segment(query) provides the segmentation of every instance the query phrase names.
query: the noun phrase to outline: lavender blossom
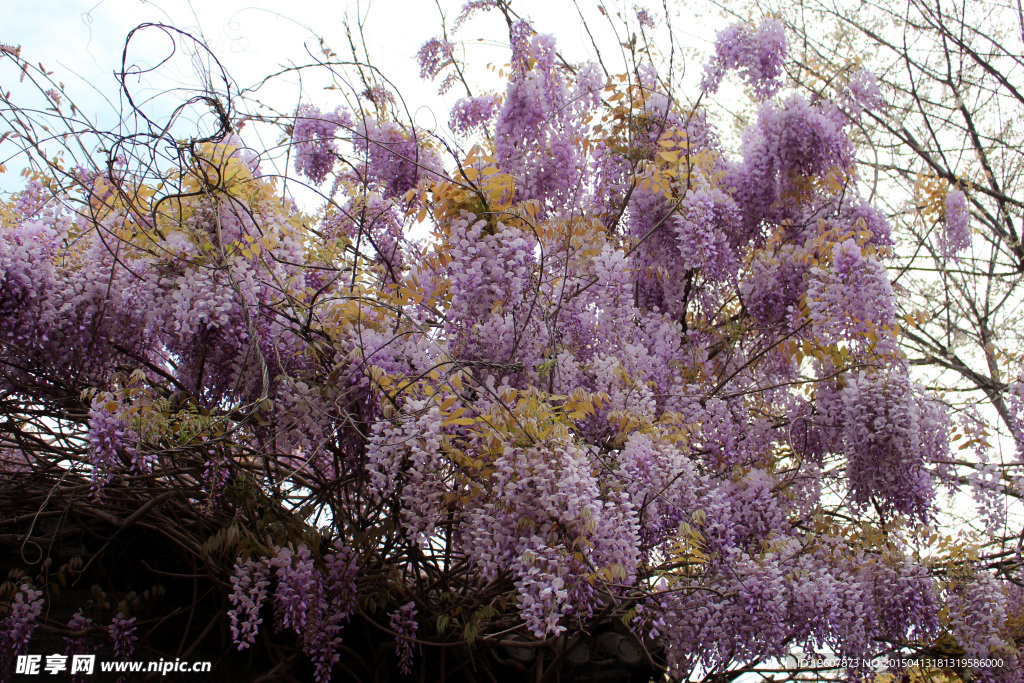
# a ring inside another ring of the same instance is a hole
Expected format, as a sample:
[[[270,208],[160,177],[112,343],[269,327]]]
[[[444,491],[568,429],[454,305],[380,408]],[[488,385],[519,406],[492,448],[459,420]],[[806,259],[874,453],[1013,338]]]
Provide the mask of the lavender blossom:
[[[951,190],[945,198],[943,220],[944,230],[939,237],[940,248],[943,256],[957,258],[960,253],[970,247],[971,240],[970,216],[965,193],[960,190]]]
[[[390,627],[398,636],[396,640],[396,653],[399,658],[399,671],[406,676],[411,675],[414,652],[413,648],[414,644],[410,639],[414,639],[418,633],[417,611],[414,602],[409,602],[388,615]]]
[[[715,44],[716,55],[706,66],[702,89],[706,92],[713,93],[717,91],[726,72],[730,70],[738,70],[742,79],[753,88],[755,95],[762,100],[770,98],[781,86],[780,79],[787,49],[784,25],[776,19],[766,18],[755,28],[745,23],[734,24],[717,34]]]
[[[10,607],[10,613],[0,624],[0,665],[4,662],[4,658],[13,658],[14,655],[26,652],[28,644],[32,634],[36,627],[36,621],[42,612],[43,604],[42,591],[32,589],[27,583],[21,585],[15,594]]]
[[[282,629],[292,628],[296,633],[302,633],[306,626],[312,602],[318,591],[319,574],[315,570],[308,548],[304,545],[300,545],[294,553],[288,548],[278,548],[276,557],[270,561],[270,566],[275,567],[278,580],[278,585],[274,595],[274,600]]]
[[[124,614],[120,612],[113,618],[108,630],[109,634],[113,641],[115,656],[120,660],[127,660],[132,656],[137,639],[135,623],[137,617],[126,618]]]
[[[229,598],[234,608],[228,612],[233,639],[240,651],[255,643],[255,638],[262,620],[258,615],[267,595],[267,588],[270,584],[267,575],[267,566],[262,562],[248,559],[243,563],[236,561],[233,574],[230,580],[234,588]]]
[[[310,179],[315,184],[321,183],[333,169],[337,157],[336,132],[343,123],[352,123],[340,109],[331,114],[323,114],[320,109],[311,105],[301,105],[297,111],[293,134],[296,147],[296,171]]]
[[[484,126],[493,118],[498,100],[493,94],[479,97],[459,99],[452,108],[450,124],[454,131],[461,134],[466,134]]]

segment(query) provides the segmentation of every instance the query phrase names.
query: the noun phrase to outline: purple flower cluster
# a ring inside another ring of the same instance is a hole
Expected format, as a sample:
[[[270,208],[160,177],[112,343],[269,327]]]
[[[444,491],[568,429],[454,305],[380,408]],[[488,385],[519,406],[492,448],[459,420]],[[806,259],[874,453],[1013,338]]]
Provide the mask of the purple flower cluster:
[[[538,244],[532,233],[500,223],[491,230],[486,222],[468,215],[451,224],[452,237],[460,246],[453,256],[445,277],[451,282],[453,292],[448,317],[452,348],[465,357],[496,362],[513,362],[513,349],[526,356],[529,349],[523,348],[523,341],[530,346],[543,344],[544,332],[538,329],[536,335],[530,334],[515,322],[521,320],[528,309],[535,286],[536,251]]]
[[[681,522],[687,521],[688,512],[698,509],[697,494],[701,482],[693,462],[680,449],[643,434],[636,434],[631,436],[618,456],[618,463],[625,488],[631,496],[633,508],[642,511],[640,519],[641,538],[648,551],[658,548],[678,531]]]
[[[327,586],[328,592],[331,597],[331,606],[338,619],[347,619],[355,611],[357,595],[358,556],[355,551],[347,547],[343,547],[333,554],[328,554],[325,558],[327,573]]]
[[[91,478],[95,487],[100,488],[112,477],[114,472],[124,469],[121,458],[121,453],[130,459],[132,471],[147,471],[150,463],[148,458],[141,454],[138,445],[138,435],[129,425],[122,412],[122,406],[109,395],[100,395],[94,400],[90,410],[89,430],[90,458],[92,466]]]
[[[494,116],[498,102],[498,98],[492,95],[486,95],[478,97],[460,99],[453,105],[450,118],[450,127],[458,134],[465,135],[473,131],[486,126]]]
[[[570,598],[570,585],[582,579],[573,575],[570,559],[556,549],[539,544],[525,551],[513,565],[516,570],[517,605],[523,620],[532,634],[539,638],[560,634],[567,629],[561,622],[566,614],[571,613],[573,604]]]
[[[964,650],[965,656],[972,659],[986,659],[1011,655],[1016,648],[1001,635],[1005,633],[1007,617],[1007,598],[1000,583],[989,574],[981,574],[953,587],[951,592],[949,613],[950,629],[957,642]]]
[[[324,557],[325,570],[316,566],[311,551],[303,544],[296,548],[276,547],[273,556],[265,561],[250,559],[236,561],[231,581],[233,588],[230,598],[233,608],[228,612],[233,639],[240,651],[255,643],[255,637],[263,620],[259,615],[271,587],[270,568],[275,570],[276,586],[273,592],[273,605],[278,629],[290,629],[301,637],[302,650],[314,663],[314,679],[319,683],[330,682],[332,666],[337,663],[343,622],[347,621],[356,609],[356,580],[358,573],[358,557],[352,549],[344,547]]]
[[[115,656],[121,660],[129,660],[134,652],[137,639],[135,622],[137,617],[126,618],[124,613],[119,612],[112,620],[108,628],[108,632],[113,642],[114,652]]]
[[[894,294],[884,266],[874,257],[864,255],[859,245],[852,238],[832,247],[831,266],[828,270],[818,267],[810,269],[806,293],[806,298],[815,335],[820,339],[833,343],[841,341],[855,341],[866,342],[872,335],[875,339],[886,336],[894,323],[895,313]]]
[[[73,637],[65,637],[66,651],[66,655],[81,654],[93,651],[95,647],[91,640],[85,634]],[[79,609],[68,623],[67,628],[72,631],[77,632],[87,632],[93,625],[93,620],[83,614],[82,609]]]
[[[940,403],[929,398],[903,374],[862,373],[848,378],[841,393],[842,409],[842,435],[847,463],[847,476],[853,500],[859,507],[874,503],[879,509],[925,519],[929,517],[934,494],[932,482],[924,465],[937,453],[949,453],[948,419]]]
[[[369,117],[364,117],[354,131],[353,144],[356,150],[364,155],[365,163],[359,171],[362,180],[381,192],[384,198],[400,197],[408,190],[416,186],[421,177],[435,178],[440,177],[442,168],[440,157],[419,137],[421,133],[415,129],[407,130],[395,122],[378,122]]]
[[[0,263],[4,264],[0,272],[0,336],[6,343],[22,345],[48,341],[45,332],[38,330],[39,324],[50,317],[49,290],[55,285],[52,258],[56,248],[57,233],[47,220],[24,220],[13,229],[5,229],[0,237]]]
[[[310,105],[301,105],[296,114],[293,130],[293,139],[295,143],[296,158],[295,165],[296,171],[310,179],[313,183],[319,185],[333,170],[338,154],[336,138],[339,127],[351,128],[351,117],[340,109],[331,114],[325,114],[317,107]]]
[[[841,656],[871,657],[884,654],[884,641],[914,638],[926,641],[938,635],[939,600],[926,570],[898,554],[878,555],[845,547],[841,539],[826,535],[814,547],[802,547],[797,539],[780,535],[753,555],[729,548],[708,569],[714,575],[707,584],[695,585],[688,591],[671,591],[664,599],[667,618],[674,627],[664,635],[671,666],[676,676],[696,666],[712,668],[730,662],[752,662],[763,656],[780,656],[794,643],[811,652],[826,647]],[[714,586],[714,591],[701,591],[701,585]]]
[[[944,257],[958,258],[958,254],[969,248],[971,243],[970,216],[966,196],[963,191],[954,189],[948,192],[944,201],[943,230],[939,237],[939,244],[941,252]]]
[[[453,23],[453,31],[458,31],[462,24],[479,11],[488,11],[497,6],[497,0],[467,0],[464,4],[460,13]]]
[[[635,615],[630,622],[630,629],[643,639],[654,641],[666,629],[667,623],[664,618],[664,607],[659,599],[650,597],[635,607]]]
[[[412,674],[412,669],[414,653],[414,644],[411,639],[415,639],[417,635],[419,626],[416,620],[417,612],[415,602],[409,602],[389,614],[389,623],[391,630],[397,634],[396,641],[396,653],[399,659],[398,667],[401,674],[408,676]]]
[[[849,115],[856,118],[864,111],[879,111],[885,107],[885,101],[878,86],[877,81],[873,73],[866,69],[859,69],[850,76],[845,87],[839,94],[837,102]]]
[[[393,424],[378,422],[370,444],[368,469],[374,493],[383,499],[401,487],[403,507],[403,527],[412,538],[422,539],[431,536],[444,514],[445,470],[441,453],[442,433],[442,418],[438,405],[429,406],[425,400],[410,400],[405,403],[405,418]]]
[[[593,70],[584,68],[580,70],[586,91],[582,97],[571,97],[566,81],[557,64],[554,38],[549,35],[536,35],[528,22],[521,20],[514,23],[511,29],[512,65],[513,71],[495,127],[495,155],[502,169],[513,176],[519,196],[531,197],[551,206],[572,204],[573,193],[578,193],[585,162],[577,143],[584,131],[584,119],[595,101],[592,92]]]
[[[0,666],[7,667],[16,655],[26,653],[30,638],[37,625],[37,620],[42,612],[43,604],[42,591],[33,589],[27,584],[21,584],[18,588],[9,607],[9,614],[0,624]]]
[[[495,475],[488,485],[494,497],[484,497],[469,519],[466,547],[483,576],[492,578],[509,571],[516,577],[517,604],[528,627],[538,637],[562,632],[566,628],[562,618],[574,615],[582,618],[594,608],[596,595],[587,577],[597,567],[620,583],[629,583],[635,576],[639,542],[636,509],[628,497],[602,494],[585,453],[564,440],[551,442],[542,449],[508,447],[494,463]]]
[[[731,70],[738,70],[744,81],[753,88],[755,95],[762,100],[769,98],[782,86],[780,80],[786,56],[787,46],[784,26],[777,19],[766,18],[755,28],[741,21],[717,33],[715,44],[715,57],[706,65],[702,89],[706,92],[717,92],[724,75]]]
[[[836,204],[838,197],[817,197],[809,179],[831,173],[843,179],[852,171],[852,145],[843,128],[849,120],[834,107],[811,105],[802,96],[792,96],[780,104],[766,103],[761,106],[757,122],[744,133],[741,149],[743,160],[729,169],[729,182],[735,189],[732,196],[745,215],[743,233],[753,235],[763,221],[779,224],[787,222],[798,224],[806,222],[805,213],[812,202]],[[839,185],[840,191],[845,191],[845,185]]]
[[[318,579],[308,548],[301,544],[295,552],[288,548],[277,548],[275,557],[269,561],[269,565],[276,569],[278,585],[274,595],[274,604],[278,621],[281,628],[294,630],[297,634],[305,631],[311,603],[316,596]]]
[[[785,575],[774,552],[759,561],[740,551],[732,549],[723,558],[723,562],[716,567],[713,579],[714,593],[702,591],[699,586],[692,591],[668,596],[667,606],[671,627],[667,634],[671,650],[670,666],[677,671],[699,662],[711,668],[733,658],[739,661],[748,661],[760,653],[770,655],[780,653],[782,641],[787,635],[785,625],[787,602],[783,597],[788,594]]]
[[[449,41],[439,38],[432,38],[423,45],[417,54],[417,60],[420,66],[420,77],[427,80],[435,79],[445,67],[454,64],[454,45]]]
[[[358,556],[352,549],[343,546],[335,553],[325,555],[326,574],[317,571],[317,596],[311,603],[310,619],[303,637],[303,648],[315,664],[315,679],[317,683],[329,683],[332,666],[339,660],[338,650],[341,643],[342,623],[348,620],[356,610],[358,563]]]
[[[52,211],[53,207],[50,201],[53,197],[48,189],[37,179],[33,178],[26,185],[25,189],[18,193],[15,209],[19,215],[26,219],[30,219],[41,216],[45,210]]]
[[[1003,468],[997,463],[988,461],[987,452],[982,449],[978,462],[973,471],[968,474],[967,478],[979,517],[986,532],[994,534],[1008,523],[1006,498],[1003,488]]]
[[[267,575],[267,566],[262,562],[254,561],[250,558],[243,563],[236,562],[233,574],[230,580],[233,587],[229,600],[234,607],[228,613],[233,640],[237,644],[240,651],[255,643],[255,638],[263,619],[258,616],[267,594],[267,588],[270,584]]]
[[[749,277],[741,283],[740,290],[748,310],[761,323],[773,323],[784,319],[792,313],[807,290],[807,276],[810,270],[810,254],[800,247],[793,245],[784,245],[775,253],[764,252],[752,263]]]
[[[68,623],[67,628],[72,631],[82,633],[82,635],[71,637],[64,637],[65,647],[65,655],[69,656],[92,653],[98,650],[99,646],[95,641],[88,636],[88,632],[92,630],[93,620],[84,615],[80,608]],[[85,673],[79,673],[72,676],[73,683],[82,683],[88,679]]]
[[[1024,375],[1011,382],[1008,388],[1008,401],[1011,417],[1011,429],[1015,444],[1015,448],[1018,461],[1024,464]],[[1020,488],[1024,493],[1024,485]]]

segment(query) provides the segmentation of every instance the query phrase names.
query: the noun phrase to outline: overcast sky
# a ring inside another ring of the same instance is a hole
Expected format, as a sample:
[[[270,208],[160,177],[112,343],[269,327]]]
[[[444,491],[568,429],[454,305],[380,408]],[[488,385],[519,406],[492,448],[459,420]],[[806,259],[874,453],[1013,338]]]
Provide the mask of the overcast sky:
[[[125,34],[142,22],[165,22],[202,36],[238,82],[247,85],[279,65],[306,60],[306,49],[316,50],[315,33],[341,54],[345,45],[344,18],[365,17],[372,60],[391,78],[404,87],[416,87],[415,53],[426,40],[440,32],[440,11],[430,0],[378,0],[374,3],[337,0],[231,0],[188,2],[181,0],[8,0],[0,35],[1,43],[22,46],[22,56],[55,71],[80,100],[84,91],[94,87],[109,96],[118,89],[111,73],[119,67]],[[542,32],[556,33],[561,49],[577,60],[587,56],[589,39],[581,27],[577,11],[571,0],[519,0],[513,5]],[[466,39],[490,35],[501,41],[502,24],[494,12],[468,25],[458,37]],[[612,44],[593,0],[579,1],[601,43]],[[457,16],[464,0],[439,0],[450,22]],[[160,53],[159,40],[150,45],[137,45],[134,60],[146,61],[145,48],[151,48],[153,58]],[[476,59],[492,59],[479,44],[471,47]],[[632,13],[634,3],[622,3],[621,11]],[[492,58],[501,59],[502,55],[495,49]]]
[[[52,79],[65,85],[67,95],[99,130],[115,128],[126,107],[113,72],[120,70],[126,35],[135,27],[146,22],[167,23],[203,39],[231,76],[233,87],[246,87],[282,68],[322,58],[318,37],[343,58],[348,55],[345,25],[363,22],[370,60],[404,98],[417,125],[443,134],[450,106],[466,93],[454,88],[445,98],[437,94],[437,85],[420,81],[416,53],[427,40],[440,33],[442,10],[449,28],[466,0],[239,0],[6,0],[0,43],[21,47],[21,57],[55,72]],[[636,30],[636,9],[648,4],[660,25],[659,41],[664,45],[665,25],[660,22],[657,0],[578,0],[579,10],[573,0],[515,0],[512,6],[540,32],[555,34],[560,50],[570,61],[579,62],[593,58],[591,35],[614,73],[624,70],[616,61],[624,31]],[[128,79],[135,102],[156,119],[201,91],[200,72],[180,51],[177,59],[153,72]],[[483,69],[488,62],[500,68],[508,59],[507,28],[498,12],[477,14],[454,38],[471,69],[470,78],[484,85],[475,94],[504,87],[499,78]],[[326,71],[319,69],[277,78],[254,95],[281,114],[291,115],[301,101],[316,104],[327,110],[346,104],[341,91],[324,91]],[[152,28],[130,44],[128,68],[145,69],[159,63],[172,50],[168,38]],[[44,109],[50,104],[26,83],[18,83],[20,75],[12,60],[0,60],[0,85],[20,106]],[[685,21],[677,17],[673,30],[677,40],[706,53],[722,20]],[[249,127],[242,135],[248,145],[263,149],[273,147],[281,132]],[[16,151],[11,140],[0,144],[0,162],[15,170],[25,163],[11,156]],[[0,192],[21,186],[15,172],[0,175]],[[686,80],[695,85],[701,72],[700,60],[686,68]],[[178,139],[194,136],[198,130],[184,125],[171,131]],[[186,123],[210,114],[199,105],[181,120]],[[598,4],[607,5],[611,20],[597,11]],[[586,17],[591,34],[584,29],[579,13]],[[350,80],[342,90],[359,91]]]

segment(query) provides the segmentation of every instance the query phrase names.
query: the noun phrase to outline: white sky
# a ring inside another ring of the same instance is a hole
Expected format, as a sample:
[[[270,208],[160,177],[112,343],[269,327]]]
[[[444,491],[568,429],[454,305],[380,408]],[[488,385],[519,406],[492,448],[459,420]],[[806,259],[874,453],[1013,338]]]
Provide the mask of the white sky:
[[[449,30],[466,0],[64,0],[10,0],[0,30],[0,43],[21,47],[21,57],[54,72],[53,81],[65,84],[65,93],[97,130],[113,130],[129,107],[122,99],[114,72],[120,70],[126,35],[144,22],[165,23],[203,38],[231,77],[234,86],[246,88],[284,67],[310,63],[314,57],[322,58],[318,36],[343,59],[350,54],[344,25],[363,24],[371,62],[394,86],[419,128],[445,136],[449,108],[466,93],[458,86],[442,97],[437,92],[438,84],[421,81],[415,54],[426,41],[440,34],[443,11]],[[636,31],[635,10],[646,5],[661,25],[657,32],[658,47],[666,50],[667,35],[659,0],[513,0],[515,12],[531,20],[538,32],[555,34],[560,52],[571,62],[593,60],[592,35],[612,73],[625,71],[621,41],[626,40],[622,18]],[[452,39],[460,48],[475,95],[505,87],[501,79],[486,70],[488,63],[500,68],[508,59],[506,23],[498,12],[477,13]],[[153,74],[128,79],[136,103],[162,125],[173,108],[202,91],[194,64],[180,57]],[[278,114],[291,115],[300,102],[316,104],[326,111],[345,104],[344,94],[362,91],[351,79],[336,91],[324,91],[329,72],[320,68],[276,78],[255,95]],[[723,21],[715,16],[696,21],[673,17],[675,40],[706,54]],[[140,69],[156,65],[170,53],[171,42],[155,28],[131,43],[127,65]],[[13,61],[0,58],[0,85],[21,107],[43,109],[50,106],[35,87],[22,82]],[[0,176],[0,194],[21,189],[17,171],[27,164],[12,140],[0,144],[0,160],[9,170]],[[241,137],[253,149],[270,150],[280,141],[280,129],[249,125]],[[212,116],[207,105],[193,105],[170,131],[175,139],[196,137],[195,120]],[[677,51],[674,68],[683,67],[688,95],[696,95],[704,56],[688,61]],[[262,155],[264,172],[281,173],[286,170],[267,155]],[[687,8],[684,2],[669,2],[674,14]],[[581,23],[580,12],[587,18],[590,35]],[[598,4],[606,6],[610,17],[598,12]],[[84,141],[94,152],[98,140]],[[251,104],[240,108],[249,113],[256,111]]]
[[[125,35],[135,26],[144,22],[164,22],[203,36],[238,83],[248,84],[283,64],[307,60],[307,49],[317,53],[314,30],[339,54],[345,54],[344,17],[365,16],[372,61],[388,76],[400,85],[409,100],[429,102],[433,87],[418,83],[415,54],[422,44],[441,31],[439,7],[429,0],[328,1],[324,0],[232,0],[188,2],[181,0],[8,0],[0,35],[1,43],[22,46],[22,57],[56,71],[85,111],[98,114],[102,109],[98,99],[92,112],[85,93],[94,88],[112,97],[118,87],[111,73],[119,67]],[[513,6],[543,33],[553,33],[559,38],[559,48],[575,61],[590,55],[589,40],[580,23],[576,7],[571,0],[518,0]],[[502,40],[505,26],[496,12],[477,15],[456,38],[467,39],[490,35]],[[580,0],[580,4],[605,52],[617,51],[616,40],[607,29],[608,23],[596,10],[595,0]],[[471,61],[504,61],[504,53],[480,44],[468,45]],[[465,0],[438,0],[451,24]],[[624,1],[619,8],[632,19],[633,3]],[[154,58],[159,54],[160,40],[148,45]],[[709,26],[702,36],[706,42],[714,38],[714,29]],[[133,54],[137,61],[144,61],[142,50]]]
[[[440,33],[442,9],[450,27],[465,0],[305,0],[195,0],[7,0],[3,22],[0,26],[0,43],[22,46],[21,57],[54,71],[54,80],[65,83],[69,97],[101,130],[117,124],[118,86],[112,72],[119,70],[125,37],[132,28],[144,22],[164,22],[203,37],[237,84],[245,87],[283,66],[310,62],[309,53],[320,55],[315,33],[341,56],[348,54],[343,20],[364,19],[371,60],[405,98],[417,123],[429,129],[447,122],[447,108],[465,93],[455,89],[445,98],[437,96],[436,85],[420,81],[415,55],[424,42]],[[592,58],[591,42],[572,0],[516,0],[512,5],[521,15],[531,19],[539,32],[556,34],[560,50],[573,62]],[[507,40],[506,24],[497,12],[479,13],[452,39],[464,42],[464,54],[477,80],[486,78],[485,63],[501,66],[507,59],[507,50],[497,46]],[[343,103],[340,93],[322,91],[323,84],[308,76],[283,78],[258,94],[284,114],[292,112],[301,99],[329,109]],[[610,22],[597,11],[597,0],[579,0],[579,5],[612,71],[617,71],[620,36],[613,34]],[[697,23],[676,19],[676,39],[707,51],[722,20],[708,20]],[[151,29],[143,40],[133,42],[129,63],[139,65],[156,64],[168,51],[169,42]],[[163,68],[163,79],[147,77],[149,90],[154,95],[180,82],[195,82],[194,71],[187,62],[181,70]],[[612,16],[621,11],[635,29],[635,8],[651,4],[653,17],[660,14],[656,0],[606,0]],[[11,80],[18,73],[0,62],[0,86],[6,91],[19,86]],[[158,112],[181,101],[180,92],[177,101],[172,94],[149,104]],[[686,72],[690,82],[699,80],[700,64],[691,64]],[[501,87],[497,74],[491,74],[489,87]],[[0,146],[0,162],[12,152]],[[495,40],[476,40],[491,35]]]

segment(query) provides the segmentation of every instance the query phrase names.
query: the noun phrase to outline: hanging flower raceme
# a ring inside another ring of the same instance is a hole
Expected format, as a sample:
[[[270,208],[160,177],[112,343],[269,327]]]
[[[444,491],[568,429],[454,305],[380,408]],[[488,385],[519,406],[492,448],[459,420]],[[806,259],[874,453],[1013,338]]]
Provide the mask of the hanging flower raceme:
[[[493,118],[499,101],[497,97],[492,95],[487,95],[478,97],[460,99],[452,108],[450,123],[452,130],[461,135],[466,135],[487,125]]]
[[[42,613],[44,603],[42,591],[33,589],[28,583],[23,583],[17,589],[9,606],[8,615],[0,623],[0,667],[7,668],[12,663],[15,656],[26,653],[30,639],[37,625],[37,620]]]
[[[129,618],[119,612],[112,620],[108,630],[113,643],[115,656],[120,660],[128,660],[134,652],[137,639],[135,622],[138,618],[134,617]]]
[[[784,27],[778,19],[766,18],[756,28],[746,23],[737,23],[717,33],[715,43],[715,58],[706,66],[702,89],[706,92],[717,92],[725,73],[731,70],[738,70],[743,80],[750,86],[759,99],[769,99],[781,86],[780,78],[786,57],[787,47]]]
[[[942,218],[943,230],[939,238],[940,248],[943,256],[958,258],[958,254],[970,247],[971,233],[969,224],[970,216],[966,196],[962,190],[955,189],[948,192],[944,201],[944,209]]]
[[[395,649],[399,659],[399,671],[405,676],[411,675],[414,655],[414,644],[411,639],[415,638],[419,627],[416,619],[417,611],[414,602],[408,602],[389,615],[389,624],[392,630],[397,634]]]
[[[293,138],[296,144],[296,156],[295,165],[296,171],[305,176],[318,186],[334,169],[338,154],[337,139],[340,128],[352,129],[351,114],[340,109],[326,115],[318,108],[304,103],[298,110],[293,130]]]
[[[236,564],[234,573],[230,579],[233,589],[229,599],[234,607],[228,613],[231,624],[232,639],[238,644],[238,650],[245,649],[254,644],[259,625],[263,622],[259,615],[267,594],[269,583],[266,566],[261,562],[255,562],[251,558],[240,564]]]
[[[934,489],[925,464],[937,453],[945,453],[949,451],[948,421],[943,407],[926,395],[904,375],[876,373],[849,376],[841,393],[842,409],[842,431],[850,490],[855,503],[861,507],[872,504],[883,511],[910,515],[924,520],[930,518]]]

